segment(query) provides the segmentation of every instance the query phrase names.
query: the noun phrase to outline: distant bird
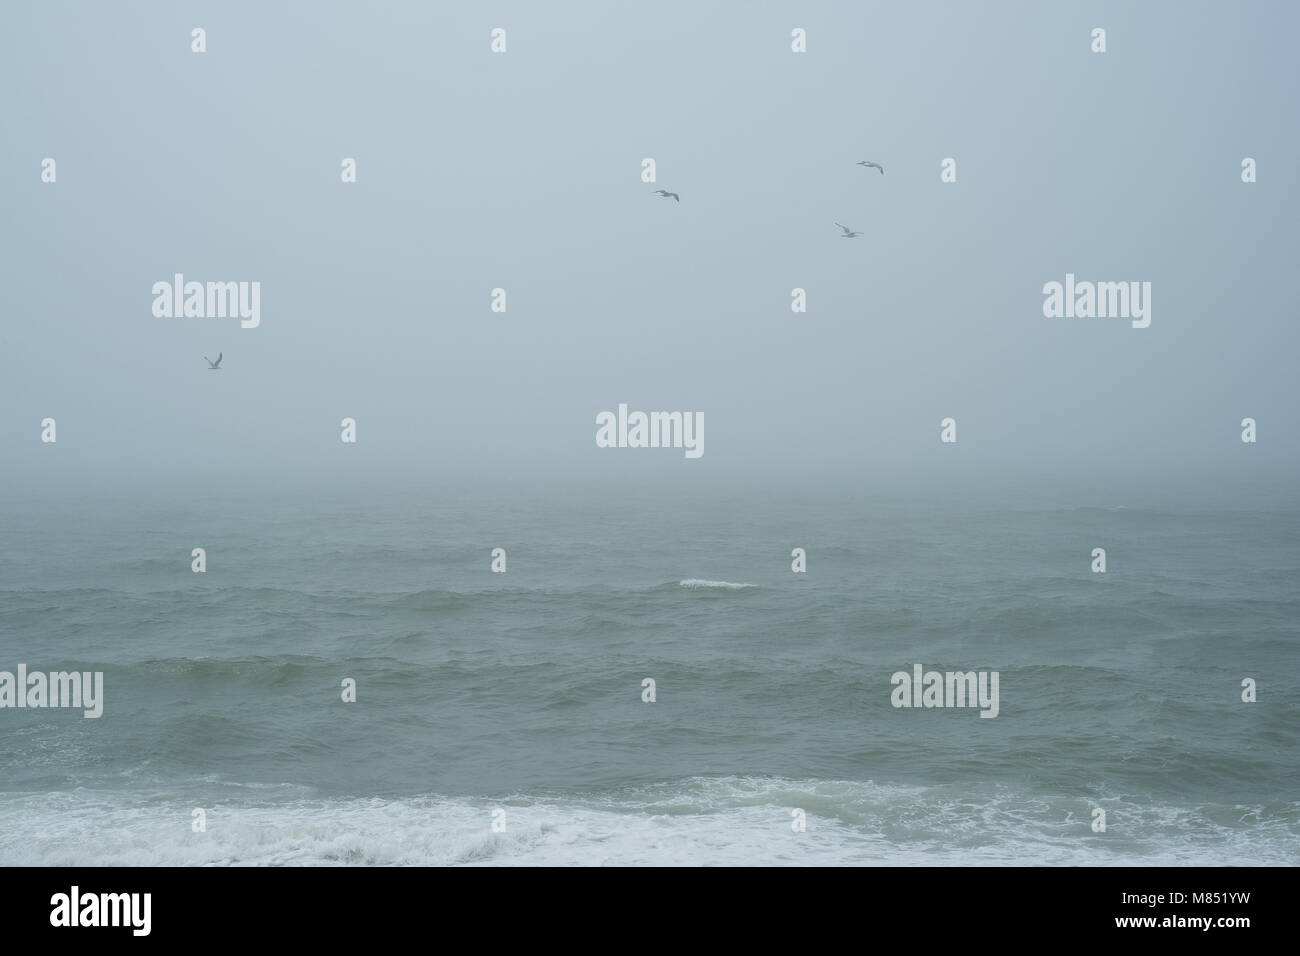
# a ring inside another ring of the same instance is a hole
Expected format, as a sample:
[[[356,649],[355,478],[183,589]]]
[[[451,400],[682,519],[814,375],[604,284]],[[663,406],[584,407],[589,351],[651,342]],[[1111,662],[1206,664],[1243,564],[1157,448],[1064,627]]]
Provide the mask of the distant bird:
[[[883,176],[884,172],[883,167],[876,163],[865,161],[860,161],[856,164],[869,168],[877,168]]]
[[[214,362],[205,356],[204,355],[205,361],[208,361],[211,370],[218,370],[223,357],[223,353],[219,353],[218,359]]]
[[[863,233],[850,230],[849,228],[837,222],[834,224],[842,229],[844,234],[840,238],[853,238],[862,235]]]
[[[661,189],[654,193],[664,198],[672,198],[678,202],[680,202],[680,198],[678,194]]]

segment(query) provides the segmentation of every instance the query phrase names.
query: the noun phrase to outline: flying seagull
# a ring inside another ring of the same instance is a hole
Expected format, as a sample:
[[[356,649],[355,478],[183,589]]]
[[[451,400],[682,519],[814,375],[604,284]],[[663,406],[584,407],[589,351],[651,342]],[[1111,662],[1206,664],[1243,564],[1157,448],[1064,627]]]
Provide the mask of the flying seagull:
[[[876,163],[865,161],[860,161],[856,164],[869,168],[877,168],[883,176],[884,172],[883,167]]]
[[[840,238],[853,238],[862,235],[862,233],[853,231],[843,225],[836,222],[835,225],[842,229],[844,234]]]
[[[218,359],[214,362],[205,356],[204,357],[209,364],[211,370],[218,370],[223,357],[223,354],[219,352]]]
[[[678,202],[680,202],[680,198],[678,194],[661,189],[654,193],[664,198],[672,198]]]

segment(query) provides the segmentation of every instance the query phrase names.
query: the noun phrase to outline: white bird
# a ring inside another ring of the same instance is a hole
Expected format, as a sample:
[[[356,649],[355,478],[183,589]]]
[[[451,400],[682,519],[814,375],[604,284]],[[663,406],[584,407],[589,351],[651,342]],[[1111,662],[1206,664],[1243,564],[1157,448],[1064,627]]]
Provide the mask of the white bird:
[[[678,202],[680,202],[680,198],[678,194],[661,189],[654,194],[660,195],[663,198],[672,198]]]
[[[862,233],[853,231],[843,225],[836,222],[835,225],[842,229],[844,234],[840,238],[853,238],[862,235]]]
[[[865,161],[860,161],[856,164],[869,168],[877,168],[883,176],[884,172],[883,167],[876,163]]]
[[[206,357],[204,355],[205,361],[208,361],[211,370],[218,370],[224,354],[219,352],[218,359],[214,362]]]

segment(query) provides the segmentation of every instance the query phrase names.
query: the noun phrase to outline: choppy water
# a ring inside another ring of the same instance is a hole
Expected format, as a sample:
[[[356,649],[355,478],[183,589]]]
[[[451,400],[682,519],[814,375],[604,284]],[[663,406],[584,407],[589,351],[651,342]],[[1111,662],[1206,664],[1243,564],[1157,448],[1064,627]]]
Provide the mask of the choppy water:
[[[0,538],[0,669],[104,671],[104,717],[59,710],[0,710],[0,863],[1293,863],[1300,859],[1300,598],[1300,514],[1098,508],[994,510],[868,499],[768,500],[737,494],[629,499],[369,496],[362,501],[220,498],[196,502],[7,503]],[[1000,716],[981,720],[977,710],[894,709],[889,676],[916,663],[940,670],[999,670]],[[791,548],[808,549],[808,574],[791,573]],[[1090,573],[1091,548],[1107,548],[1108,573]],[[507,549],[507,573],[489,572],[491,548]],[[190,572],[191,548],[207,548],[207,573]],[[1242,678],[1258,680],[1259,702],[1240,702]],[[340,701],[342,678],[357,680],[357,703]],[[1092,808],[1107,810],[1107,832],[1091,831]],[[207,811],[207,832],[191,831],[194,807]],[[656,702],[641,702],[644,677],[656,680]],[[807,832],[792,832],[792,809],[806,811]],[[495,808],[505,809],[506,832],[490,829]]]

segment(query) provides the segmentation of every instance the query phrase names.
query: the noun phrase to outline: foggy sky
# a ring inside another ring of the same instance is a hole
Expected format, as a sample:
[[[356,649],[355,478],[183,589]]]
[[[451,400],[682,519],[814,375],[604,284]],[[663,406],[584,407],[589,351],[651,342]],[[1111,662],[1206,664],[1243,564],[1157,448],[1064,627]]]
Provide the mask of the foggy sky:
[[[0,355],[0,484],[13,487],[510,478],[517,480],[835,483],[866,490],[1074,481],[1086,489],[1199,485],[1245,500],[1262,487],[1293,488],[1299,471],[1296,283],[1298,8],[1295,4],[741,3],[239,4],[8,4],[0,31],[0,209],[5,300]],[[633,409],[704,412],[705,454],[595,447],[595,416],[623,402]],[[152,285],[179,272],[191,281],[261,281],[261,327],[242,330],[237,319],[154,318]],[[1082,280],[1152,282],[1152,321],[1044,318],[1042,286],[1070,272]],[[339,442],[341,418],[358,420],[358,445]],[[940,444],[939,421],[957,419],[958,444]],[[1240,442],[1242,418],[1258,420],[1258,445]],[[489,52],[491,28],[507,30],[508,53]],[[57,419],[58,444],[40,443],[40,421]],[[342,158],[357,159],[358,183],[340,183]],[[808,30],[808,53],[790,52],[792,28]],[[942,158],[957,159],[958,182],[939,182]],[[207,29],[207,53],[189,51],[193,26]],[[1107,29],[1108,53],[1090,52],[1092,28]],[[808,313],[790,312],[792,288],[807,289]],[[508,312],[489,311],[492,288],[507,289]],[[1240,182],[1245,156],[1257,159],[1259,182]],[[57,184],[39,181],[45,156],[57,160]],[[657,183],[640,182],[642,158],[657,160]],[[680,204],[650,195],[658,187],[681,193]],[[843,241],[836,220],[867,234]]]

